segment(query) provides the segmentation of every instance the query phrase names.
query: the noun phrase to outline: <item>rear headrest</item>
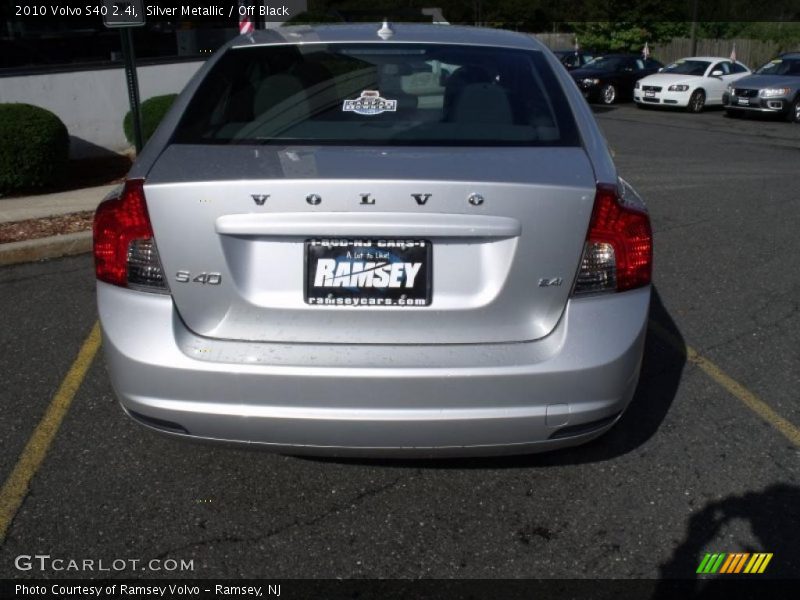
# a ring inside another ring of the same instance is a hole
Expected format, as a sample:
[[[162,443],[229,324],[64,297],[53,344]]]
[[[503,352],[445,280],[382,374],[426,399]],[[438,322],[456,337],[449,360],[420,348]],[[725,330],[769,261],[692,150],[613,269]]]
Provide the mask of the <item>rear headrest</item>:
[[[444,119],[447,121],[453,121],[453,110],[455,105],[455,101],[465,86],[474,83],[490,82],[491,78],[490,74],[485,68],[475,65],[465,65],[457,69],[446,79],[444,95]]]
[[[259,85],[254,97],[254,114],[259,115],[267,111],[290,98],[295,102],[305,101],[305,96],[304,87],[298,78],[292,75],[278,74],[265,78]]]
[[[466,85],[454,99],[454,106],[451,121],[464,123],[469,122],[506,124],[511,125],[514,121],[511,106],[507,94],[504,89],[497,85],[489,83],[475,83]]]

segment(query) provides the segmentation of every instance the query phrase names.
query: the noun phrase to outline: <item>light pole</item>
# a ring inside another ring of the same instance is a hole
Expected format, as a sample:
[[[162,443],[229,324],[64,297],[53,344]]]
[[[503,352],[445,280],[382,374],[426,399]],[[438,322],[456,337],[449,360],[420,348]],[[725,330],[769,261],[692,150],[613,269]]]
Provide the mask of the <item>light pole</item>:
[[[131,27],[144,26],[145,18],[143,0],[131,0],[127,1],[113,0],[104,0],[103,22],[107,28],[120,28],[121,48],[124,61],[126,80],[131,110],[133,134],[137,154],[141,152],[144,142],[142,133],[139,88],[135,60],[135,54]]]

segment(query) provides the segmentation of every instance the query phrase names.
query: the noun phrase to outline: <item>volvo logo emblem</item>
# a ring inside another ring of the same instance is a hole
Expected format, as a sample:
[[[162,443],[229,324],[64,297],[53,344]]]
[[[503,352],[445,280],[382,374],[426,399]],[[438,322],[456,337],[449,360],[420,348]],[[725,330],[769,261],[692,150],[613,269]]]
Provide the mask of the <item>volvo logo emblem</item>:
[[[410,195],[412,199],[418,206],[425,206],[434,195],[430,193],[414,193]],[[359,204],[363,206],[372,206],[377,204],[376,198],[370,193],[359,193],[360,200]],[[485,199],[483,195],[479,193],[471,193],[467,199],[469,204],[476,207],[483,205],[485,203]],[[271,198],[271,194],[251,194],[250,196],[257,206],[264,206]],[[307,204],[314,206],[321,204],[322,200],[321,194],[311,193],[305,197]]]

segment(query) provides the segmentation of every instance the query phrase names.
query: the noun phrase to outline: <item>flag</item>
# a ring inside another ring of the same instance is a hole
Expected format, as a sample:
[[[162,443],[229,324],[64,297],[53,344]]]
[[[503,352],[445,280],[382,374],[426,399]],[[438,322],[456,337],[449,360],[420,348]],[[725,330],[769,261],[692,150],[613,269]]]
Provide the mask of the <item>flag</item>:
[[[239,0],[239,30],[240,34],[252,34],[255,28],[253,20],[247,9],[248,8],[246,0]]]
[[[736,61],[737,63],[736,49],[735,42],[734,42],[730,56],[730,60],[735,63]]]
[[[650,52],[648,42],[646,42],[643,48],[642,53],[644,59],[646,60],[650,57]]]

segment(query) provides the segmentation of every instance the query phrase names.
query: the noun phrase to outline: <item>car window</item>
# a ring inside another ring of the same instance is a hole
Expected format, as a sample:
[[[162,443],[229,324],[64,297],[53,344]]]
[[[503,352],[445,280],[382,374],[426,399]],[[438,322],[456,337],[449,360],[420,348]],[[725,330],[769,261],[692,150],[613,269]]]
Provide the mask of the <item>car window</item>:
[[[800,75],[800,58],[776,58],[765,64],[756,71],[757,74],[772,75]]]
[[[580,65],[580,57],[575,54],[571,54],[563,57],[562,62],[567,66],[572,67]]]
[[[319,44],[232,48],[219,59],[199,87],[180,122],[173,140],[177,143],[242,143],[452,145],[580,145],[577,129],[562,88],[541,52],[487,47],[409,44]]]
[[[732,64],[731,71],[734,74],[746,72],[747,70],[742,64],[737,62],[737,63]]]
[[[711,70],[712,74],[715,71],[722,71],[724,75],[730,74],[730,63],[727,61],[716,63]]]
[[[711,63],[708,61],[682,59],[666,66],[663,72],[673,74],[677,74],[695,76],[703,76]]]
[[[641,59],[637,59],[635,62],[635,66],[637,70],[642,70],[645,68],[644,65],[644,61]]]
[[[609,57],[597,56],[586,66],[590,68],[607,71],[619,71],[627,66],[631,66],[628,60],[618,57]]]

